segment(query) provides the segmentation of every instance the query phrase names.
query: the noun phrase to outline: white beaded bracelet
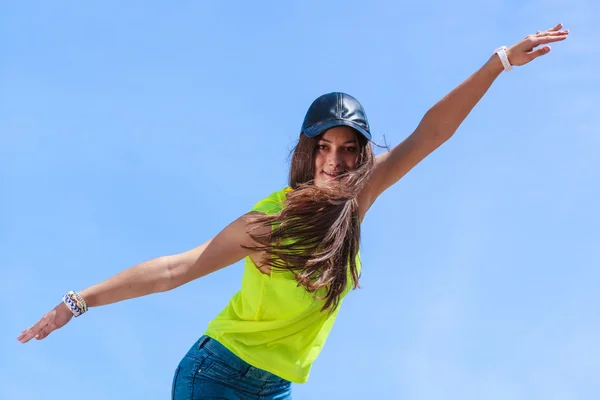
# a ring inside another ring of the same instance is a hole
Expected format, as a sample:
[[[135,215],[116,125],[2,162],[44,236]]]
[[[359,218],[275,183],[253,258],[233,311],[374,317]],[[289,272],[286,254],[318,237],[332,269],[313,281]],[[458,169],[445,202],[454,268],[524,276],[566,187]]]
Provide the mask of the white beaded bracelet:
[[[77,306],[69,296],[68,294],[65,294],[62,299],[69,309],[73,314],[76,317],[81,316],[82,312],[78,306],[77,308]]]
[[[85,301],[77,292],[73,291],[69,291],[68,294],[70,298],[74,301],[77,306],[81,311],[82,314],[86,312],[87,312],[88,308],[86,303]]]

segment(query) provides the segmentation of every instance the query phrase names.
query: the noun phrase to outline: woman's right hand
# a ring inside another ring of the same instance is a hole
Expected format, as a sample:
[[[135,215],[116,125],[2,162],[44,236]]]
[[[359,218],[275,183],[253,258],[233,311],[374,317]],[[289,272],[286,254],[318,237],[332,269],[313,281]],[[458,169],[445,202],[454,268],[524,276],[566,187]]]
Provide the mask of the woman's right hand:
[[[73,318],[73,314],[64,303],[61,303],[52,310],[44,315],[36,324],[22,332],[18,339],[21,343],[25,343],[34,338],[38,340],[41,340],[48,336],[51,332],[64,326]]]

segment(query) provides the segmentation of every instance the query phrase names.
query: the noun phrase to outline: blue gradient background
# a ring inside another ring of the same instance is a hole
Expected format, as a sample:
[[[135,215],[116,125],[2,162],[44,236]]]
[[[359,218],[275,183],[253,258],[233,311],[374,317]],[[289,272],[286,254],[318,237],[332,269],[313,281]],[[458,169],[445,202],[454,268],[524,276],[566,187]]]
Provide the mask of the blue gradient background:
[[[315,97],[329,91],[345,91],[357,97],[367,109],[376,142],[395,145],[411,133],[429,107],[483,64],[499,45],[511,45],[529,33],[563,22],[572,31],[569,40],[554,45],[550,55],[501,76],[454,137],[380,198],[364,220],[362,253],[364,270],[361,289],[348,296],[325,349],[314,366],[309,384],[294,386],[294,399],[596,399],[600,389],[600,307],[599,156],[599,5],[594,1],[428,1],[419,2],[365,1],[209,2],[197,1],[3,2],[0,11],[0,244],[3,284],[0,293],[0,399],[167,399],[176,364],[240,285],[240,263],[176,290],[92,310],[43,341],[20,345],[15,337],[58,303],[68,289],[80,290],[144,260],[183,251],[204,242],[263,197],[286,184],[288,154],[295,142],[306,108]]]

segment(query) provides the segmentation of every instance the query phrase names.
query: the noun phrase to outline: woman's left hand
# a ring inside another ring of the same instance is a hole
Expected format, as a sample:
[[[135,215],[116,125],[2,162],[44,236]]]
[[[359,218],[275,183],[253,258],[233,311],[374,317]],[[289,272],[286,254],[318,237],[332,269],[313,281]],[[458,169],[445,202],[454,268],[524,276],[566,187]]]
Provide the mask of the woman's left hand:
[[[553,28],[543,31],[539,31],[535,34],[529,35],[522,40],[506,50],[509,62],[514,66],[521,66],[526,64],[538,57],[548,53],[550,50],[548,43],[565,40],[569,34],[569,30],[562,30],[563,24],[558,24]]]

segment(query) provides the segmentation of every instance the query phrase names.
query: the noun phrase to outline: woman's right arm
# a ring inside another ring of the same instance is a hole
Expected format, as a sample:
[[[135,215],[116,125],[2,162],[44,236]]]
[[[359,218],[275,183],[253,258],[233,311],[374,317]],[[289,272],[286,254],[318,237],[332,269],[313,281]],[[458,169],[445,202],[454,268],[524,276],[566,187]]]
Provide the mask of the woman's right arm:
[[[251,253],[241,245],[254,245],[247,233],[247,227],[244,215],[234,221],[226,227],[216,236],[200,246],[180,254],[159,257],[132,267],[102,282],[79,292],[89,307],[101,306],[154,293],[168,291],[196,279],[235,263]]]
[[[246,214],[231,223],[217,235],[205,243],[193,249],[179,254],[160,257],[141,263],[119,273],[104,281],[79,292],[89,307],[95,307],[109,304],[154,293],[167,291],[230,265],[251,254],[251,251],[243,247],[255,245],[248,233]],[[39,340],[43,339],[53,331],[65,325],[74,316],[64,303],[60,303],[37,323],[31,327],[23,331],[18,340],[24,343],[35,337]],[[260,230],[269,229],[260,226],[255,233],[260,234]]]

